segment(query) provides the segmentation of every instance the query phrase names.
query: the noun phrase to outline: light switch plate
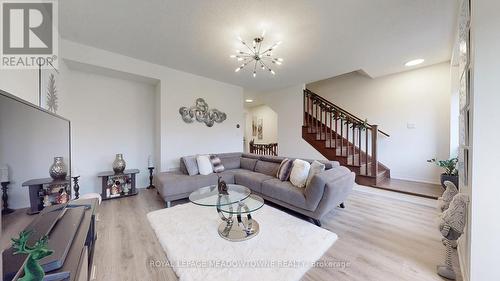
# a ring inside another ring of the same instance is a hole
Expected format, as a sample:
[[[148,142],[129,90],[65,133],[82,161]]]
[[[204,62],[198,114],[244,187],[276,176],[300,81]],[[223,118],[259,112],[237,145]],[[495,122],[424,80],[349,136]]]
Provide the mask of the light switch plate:
[[[416,124],[414,123],[407,123],[407,128],[410,129],[415,129],[416,128]]]

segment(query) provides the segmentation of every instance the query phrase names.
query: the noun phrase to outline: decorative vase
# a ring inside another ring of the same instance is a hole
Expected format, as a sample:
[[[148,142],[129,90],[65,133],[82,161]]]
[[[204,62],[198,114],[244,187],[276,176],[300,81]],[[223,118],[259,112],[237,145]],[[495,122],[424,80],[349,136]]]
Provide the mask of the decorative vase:
[[[116,154],[116,157],[113,163],[113,171],[118,174],[123,172],[125,170],[126,164],[125,160],[123,159],[123,155],[121,154]]]
[[[68,172],[68,168],[67,167],[63,161],[63,157],[54,157],[54,163],[50,166],[49,173],[51,177],[55,180],[62,180],[66,178]]]
[[[458,189],[459,187],[459,176],[457,175],[448,175],[443,173],[443,174],[440,175],[440,182],[444,190],[445,188],[446,190],[446,186],[444,184],[445,181],[449,181],[453,183]]]

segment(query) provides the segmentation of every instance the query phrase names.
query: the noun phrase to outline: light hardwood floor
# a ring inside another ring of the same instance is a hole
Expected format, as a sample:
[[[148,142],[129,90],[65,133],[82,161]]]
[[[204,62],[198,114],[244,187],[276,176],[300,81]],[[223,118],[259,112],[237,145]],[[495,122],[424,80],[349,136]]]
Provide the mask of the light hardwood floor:
[[[336,233],[340,237],[321,259],[325,261],[345,261],[349,263],[346,268],[311,268],[302,280],[371,280],[444,280],[435,274],[435,265],[442,262],[444,251],[436,225],[435,200],[428,199],[371,188],[358,186],[346,202],[346,209],[338,209],[328,214],[322,221],[323,227]],[[106,201],[99,207],[97,227],[98,237],[94,259],[95,269],[95,280],[117,281],[128,280],[140,281],[177,280],[175,273],[169,267],[154,267],[149,264],[153,260],[165,260],[165,255],[146,219],[146,213],[165,206],[154,190],[141,189],[138,196]],[[10,245],[8,239],[27,225],[33,217],[25,215],[24,212],[19,211],[3,218],[3,231],[1,239],[2,250]],[[218,219],[215,211],[213,219]],[[185,200],[176,203],[185,203]]]

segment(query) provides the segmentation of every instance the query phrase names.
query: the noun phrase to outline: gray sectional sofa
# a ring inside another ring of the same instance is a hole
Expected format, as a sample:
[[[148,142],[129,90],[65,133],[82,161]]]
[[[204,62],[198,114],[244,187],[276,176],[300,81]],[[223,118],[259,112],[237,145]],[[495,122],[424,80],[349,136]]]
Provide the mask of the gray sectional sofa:
[[[317,160],[325,164],[326,170],[315,175],[308,186],[301,188],[295,187],[288,181],[281,181],[275,176],[281,162],[285,157],[270,156],[242,153],[224,153],[217,154],[226,170],[220,173],[224,181],[245,186],[251,189],[253,193],[257,194],[267,200],[312,218],[315,224],[320,225],[320,219],[338,205],[343,207],[343,203],[352,190],[354,183],[355,175],[347,168],[340,166],[338,162]],[[189,175],[181,158],[180,164],[180,171],[158,173],[157,186],[159,194],[169,207],[171,201],[189,197],[190,193],[201,187],[217,184],[217,174],[201,175]],[[310,162],[314,160],[302,159]]]

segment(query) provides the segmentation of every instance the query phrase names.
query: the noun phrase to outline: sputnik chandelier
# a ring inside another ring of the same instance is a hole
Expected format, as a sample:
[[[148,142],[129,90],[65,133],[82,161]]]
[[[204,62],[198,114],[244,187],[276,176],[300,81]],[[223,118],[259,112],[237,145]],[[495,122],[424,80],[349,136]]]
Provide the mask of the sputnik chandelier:
[[[233,58],[237,59],[237,61],[242,63],[239,67],[235,69],[235,72],[238,72],[248,65],[253,66],[253,77],[256,77],[257,73],[257,67],[265,71],[269,71],[273,75],[275,75],[275,71],[269,66],[272,64],[281,65],[283,61],[283,58],[274,57],[271,52],[276,49],[281,43],[281,41],[273,44],[272,46],[265,48],[263,46],[265,31],[264,31],[261,36],[253,39],[251,46],[244,41],[240,36],[238,39],[245,48],[245,51],[236,50],[236,54],[229,56]]]

